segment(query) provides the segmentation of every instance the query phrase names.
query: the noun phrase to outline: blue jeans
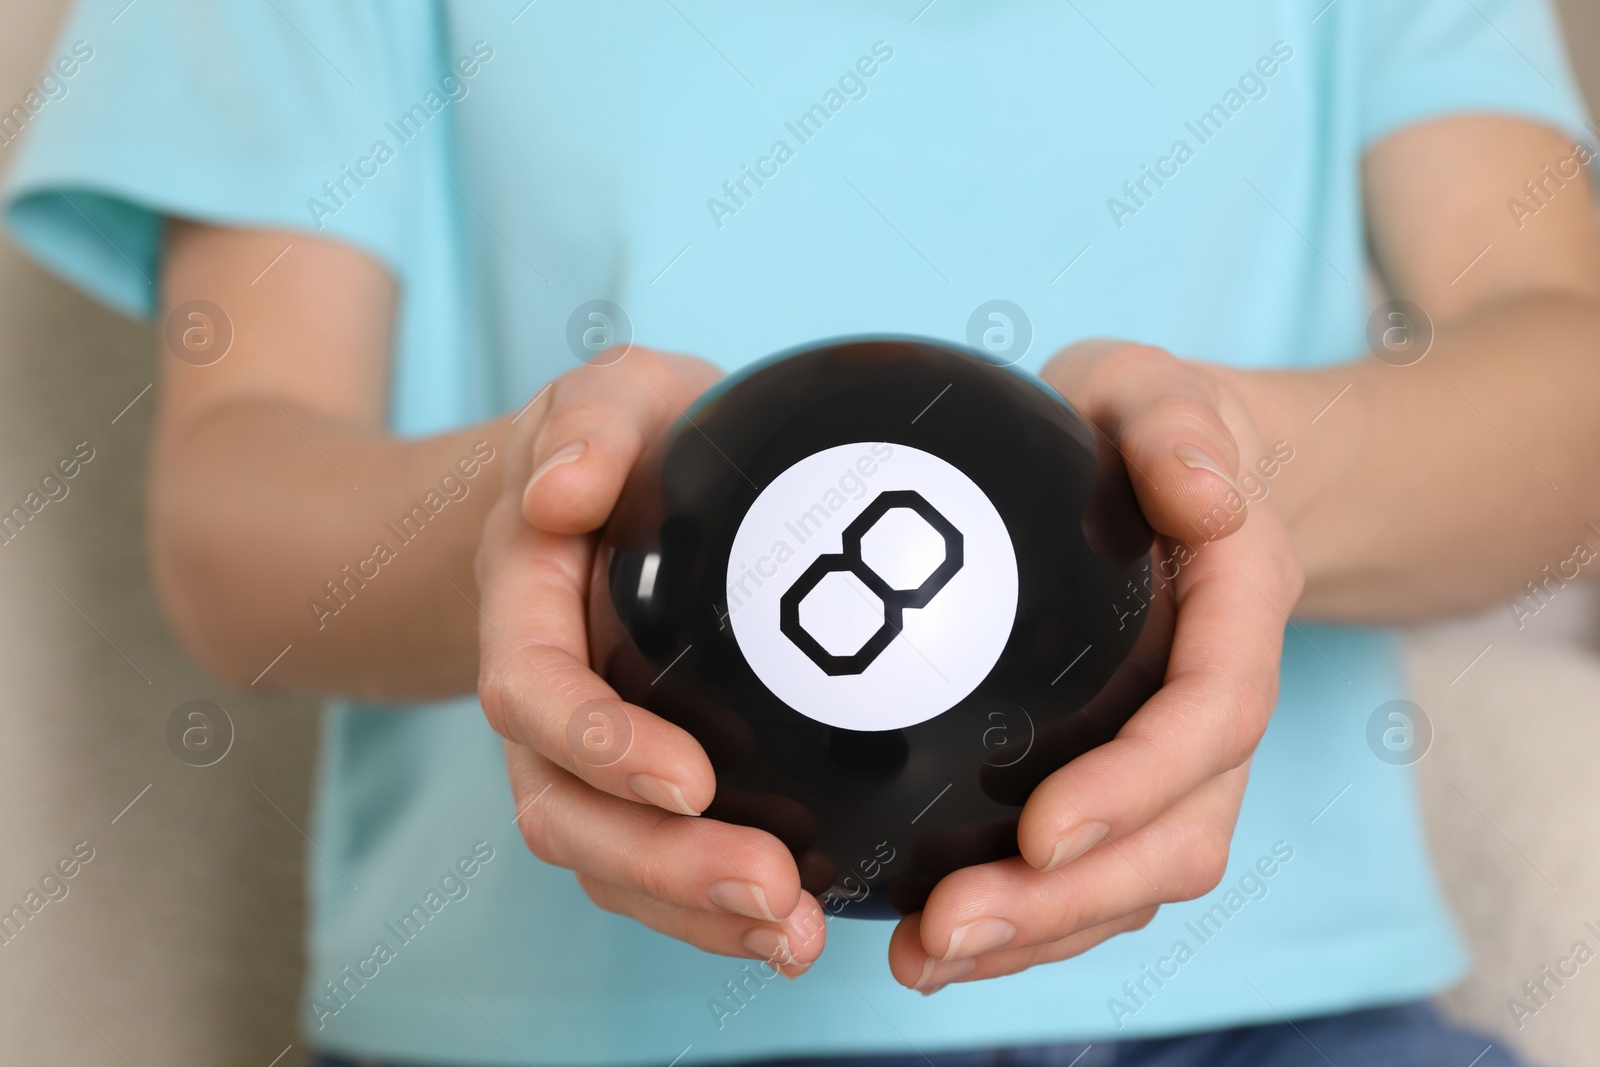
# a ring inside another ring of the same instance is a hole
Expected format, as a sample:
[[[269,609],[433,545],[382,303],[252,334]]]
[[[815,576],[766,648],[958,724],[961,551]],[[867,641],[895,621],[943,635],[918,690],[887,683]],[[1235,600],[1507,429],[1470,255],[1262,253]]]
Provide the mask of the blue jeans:
[[[1417,1003],[1288,1022],[1152,1040],[1036,1046],[922,1054],[796,1058],[755,1062],[744,1067],[1090,1067],[1323,1067],[1326,1063],[1338,1067],[1525,1067],[1524,1063],[1486,1037],[1445,1021],[1429,1003]],[[356,1061],[323,1055],[313,1060],[313,1067],[388,1067],[378,1061]]]

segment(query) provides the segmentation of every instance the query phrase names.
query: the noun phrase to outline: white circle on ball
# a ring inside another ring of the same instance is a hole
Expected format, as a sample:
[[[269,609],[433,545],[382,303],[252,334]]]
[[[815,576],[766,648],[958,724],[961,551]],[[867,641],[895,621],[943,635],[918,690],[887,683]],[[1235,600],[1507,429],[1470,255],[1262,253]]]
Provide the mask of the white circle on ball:
[[[989,675],[1009,640],[1017,608],[1018,576],[1014,547],[1002,517],[982,489],[953,464],[928,452],[901,444],[866,442],[832,447],[799,460],[764,488],[741,521],[728,556],[725,611],[739,649],[760,681],[790,708],[827,725],[861,731],[899,729],[932,719],[966,698]],[[830,570],[798,601],[799,622],[827,655],[848,657],[870,641],[886,611],[861,572],[869,569],[891,590],[905,590],[929,579],[945,560],[945,537],[914,509],[893,505],[861,533],[859,562],[844,549],[845,530],[885,493],[914,492],[960,534],[960,565],[921,607],[904,607],[900,629],[871,661],[854,673],[831,673],[781,628],[781,601],[823,555]]]

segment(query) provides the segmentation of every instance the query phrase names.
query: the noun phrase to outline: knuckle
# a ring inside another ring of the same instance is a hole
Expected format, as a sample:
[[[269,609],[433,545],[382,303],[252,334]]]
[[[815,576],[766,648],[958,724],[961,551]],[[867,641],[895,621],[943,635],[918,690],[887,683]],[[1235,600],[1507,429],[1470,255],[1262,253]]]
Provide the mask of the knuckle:
[[[509,739],[508,724],[515,702],[513,693],[514,685],[509,675],[489,659],[480,664],[477,688],[480,705],[491,728],[502,737]]]
[[[1154,373],[1167,374],[1182,365],[1182,361],[1168,351],[1157,346],[1136,342],[1126,342],[1118,344],[1103,362],[1109,373]]]
[[[543,388],[530,397],[525,410],[518,420],[519,425],[513,426],[509,441],[512,447],[524,449],[537,437],[538,431],[549,419],[552,413],[560,409],[564,396],[570,389],[573,372],[568,372],[553,379]]]
[[[506,740],[520,743],[570,769],[574,764],[565,733],[571,723],[558,718],[567,704],[581,704],[593,691],[594,675],[570,654],[542,643],[531,643],[515,647],[503,646],[482,657],[477,684],[478,700],[492,729]]]
[[[1200,395],[1180,394],[1161,397],[1151,405],[1145,423],[1152,432],[1167,433],[1178,427],[1196,429],[1210,437],[1219,437],[1232,448],[1232,437],[1226,427],[1214,402]]]
[[[543,423],[554,412],[560,409],[568,394],[572,391],[575,377],[588,368],[584,367],[563,374],[555,378],[548,389],[542,396],[536,395],[529,414],[536,416],[535,426]]]
[[[1247,698],[1234,692],[1231,707],[1225,718],[1225,736],[1221,745],[1220,770],[1230,770],[1239,766],[1248,758],[1254,747],[1255,737],[1251,725],[1252,716],[1247,708]]]
[[[694,866],[683,862],[693,847],[691,843],[679,841],[674,846],[657,851],[643,851],[635,853],[629,860],[630,879],[639,891],[652,898],[667,901],[677,901],[686,898],[684,887]],[[661,821],[665,823],[677,817],[663,814]],[[665,841],[652,833],[648,838]]]
[[[1214,844],[1202,845],[1192,850],[1186,860],[1181,866],[1173,886],[1176,900],[1191,900],[1204,896],[1220,885],[1225,873],[1228,859],[1228,849],[1225,843],[1219,846]]]
[[[561,858],[556,829],[539,804],[530,802],[517,817],[517,827],[530,852],[543,862],[556,866],[568,866]]]
[[[559,403],[551,408],[548,418],[540,428],[534,443],[534,456],[543,456],[553,449],[565,445],[577,426],[589,430],[597,427],[607,429],[617,426],[621,421],[614,401],[590,394]]]
[[[1276,708],[1280,689],[1278,673],[1273,671],[1267,684],[1261,687],[1256,698],[1257,706],[1254,710],[1254,718],[1252,726],[1251,755],[1265,730],[1266,725]]]
[[[678,355],[665,355],[661,357],[673,371],[676,381],[696,395],[715,384],[722,376],[720,369],[707,361],[698,357]]]
[[[632,717],[626,705],[605,697],[576,702],[568,719],[565,734],[565,751],[574,768],[582,772],[582,767],[602,768],[614,766],[626,757],[631,750],[635,735]]]
[[[651,352],[646,378],[647,388],[660,400],[674,406],[687,406],[713,379],[707,377],[704,366],[693,358]]]
[[[785,919],[784,926],[789,935],[791,947],[797,957],[814,959],[821,950],[821,944],[826,939],[827,917],[822,908],[813,902],[810,906],[798,908]],[[817,948],[811,951],[814,944]]]
[[[671,355],[651,348],[635,347],[632,354],[639,360],[644,373],[648,375],[655,384],[660,385],[677,380],[677,376],[680,364],[684,361],[684,357]]]
[[[607,884],[582,872],[573,872],[578,884],[590,901],[601,909],[613,914],[626,914],[620,903],[618,896]]]
[[[1265,725],[1276,703],[1276,684],[1270,692],[1243,694],[1234,692],[1233,705],[1228,716],[1226,740],[1222,744],[1222,770],[1233,770],[1251,759],[1263,733]]]
[[[1088,899],[1083,893],[1073,892],[1057,899],[1055,903],[1054,924],[1057,932],[1068,934],[1083,930],[1097,924],[1096,920],[1104,920],[1104,914],[1095,915]]]
[[[630,343],[612,343],[591,358],[593,362],[591,369],[597,373],[601,372],[614,365],[633,351]]]
[[[647,393],[651,387],[664,388],[673,378],[672,367],[661,352],[629,341],[625,344],[616,344],[592,358],[591,363],[575,372],[597,382],[607,380],[607,376],[621,376],[628,386],[641,387]]]
[[[639,891],[651,897],[660,899],[668,895],[666,891],[670,885],[670,876],[666,867],[655,858],[647,854],[636,854],[629,860],[629,871],[630,879]]]
[[[1117,908],[1110,904],[1104,894],[1104,887],[1076,877],[1064,876],[1058,871],[1053,881],[1044,883],[1047,906],[1040,916],[1035,938],[1041,942],[1059,940],[1111,920]],[[936,936],[939,940],[938,945],[926,945],[931,954],[938,955],[944,951],[950,932],[978,915],[993,914],[994,900],[1005,898],[1006,892],[1001,878],[973,886],[958,897],[953,894],[944,898],[940,913],[929,922],[930,909],[924,911],[923,938],[925,943]]]
[[[1304,568],[1295,552],[1290,547],[1279,553],[1279,577],[1290,605],[1297,603],[1304,589],[1306,579]]]

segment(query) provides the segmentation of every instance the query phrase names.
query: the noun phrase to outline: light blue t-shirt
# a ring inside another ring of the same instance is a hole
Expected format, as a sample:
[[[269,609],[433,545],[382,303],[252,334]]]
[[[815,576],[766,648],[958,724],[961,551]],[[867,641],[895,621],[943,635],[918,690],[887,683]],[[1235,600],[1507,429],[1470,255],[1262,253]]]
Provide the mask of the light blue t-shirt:
[[[53,85],[30,104],[7,194],[7,221],[23,248],[119,310],[150,315],[161,253],[160,215],[312,231],[365,248],[398,277],[402,296],[388,419],[397,434],[423,435],[519,408],[543,383],[576,365],[567,325],[579,305],[603,298],[626,310],[636,342],[701,355],[731,369],[795,344],[843,334],[897,331],[965,341],[974,310],[995,299],[1021,306],[1031,325],[1030,369],[1072,339],[1109,334],[1245,367],[1321,364],[1362,353],[1370,297],[1358,165],[1367,147],[1402,126],[1454,111],[1509,112],[1584,138],[1583,117],[1545,4],[1507,0],[1238,0],[1204,4],[1021,0],[788,0],[731,6],[706,0],[426,2],[87,0],[62,31]],[[471,698],[421,707],[329,706],[317,786],[304,1030],[309,1043],[345,1053],[469,1064],[682,1064],[809,1053],[885,1053],[1161,1034],[1323,1013],[1432,994],[1462,974],[1465,957],[1430,872],[1408,771],[1377,759],[1366,740],[1370,715],[1406,691],[1392,634],[1297,624],[1286,639],[1280,704],[1258,752],[1223,885],[1078,958],[923,998],[893,983],[884,961],[891,923],[834,921],[823,959],[799,981],[761,981],[756,965],[705,954],[593,907],[568,873],[532,859],[517,836],[500,743]],[[1288,445],[1319,447],[1309,424]]]

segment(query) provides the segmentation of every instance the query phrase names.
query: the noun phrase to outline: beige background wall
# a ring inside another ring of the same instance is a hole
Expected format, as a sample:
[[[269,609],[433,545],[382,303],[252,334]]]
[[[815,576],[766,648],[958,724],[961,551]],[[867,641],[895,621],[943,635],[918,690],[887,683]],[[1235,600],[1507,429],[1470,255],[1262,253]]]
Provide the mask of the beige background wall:
[[[0,954],[0,1062],[83,1065],[231,1065],[265,1067],[296,1038],[294,1004],[300,967],[302,839],[291,823],[305,827],[315,719],[309,704],[232,693],[199,675],[174,644],[158,611],[145,570],[141,502],[153,393],[116,417],[153,380],[155,344],[152,334],[92,304],[0,243],[0,498],[8,509],[79,441],[90,441],[96,457],[0,556],[0,910],[8,910],[78,841],[89,841],[95,856]],[[17,100],[45,62],[64,3],[0,0],[0,100]],[[165,723],[178,703],[210,697],[226,708],[237,729],[232,751],[217,765],[199,769],[180,762],[166,746]],[[296,1048],[278,1066],[298,1063]]]
[[[143,565],[143,466],[150,426],[154,341],[148,330],[117,318],[40,272],[0,239],[0,502],[9,507],[80,440],[96,451],[65,500],[50,504],[0,556],[0,906],[7,910],[80,840],[92,845],[94,857],[12,943],[0,947],[0,1046],[14,1063],[242,1065],[298,1063],[294,1000],[300,964],[302,838],[313,749],[314,710],[306,703],[225,691],[189,666],[162,623]],[[1450,998],[1452,1006],[1492,1026],[1508,1026],[1504,1000],[1581,936],[1582,919],[1600,920],[1594,753],[1600,750],[1600,659],[1578,648],[1593,629],[1593,601],[1577,594],[1518,636],[1504,613],[1431,633],[1414,644],[1413,665],[1422,702],[1439,730],[1434,752],[1423,762],[1426,802],[1444,873],[1483,959],[1480,975]],[[1600,964],[1593,964],[1517,1036],[1555,1064],[1591,1063],[1600,1042]],[[63,3],[0,0],[0,101],[18,99],[44,61]],[[237,731],[231,751],[213,767],[186,766],[166,746],[166,723],[177,704],[205,697],[224,705]],[[1600,101],[1600,9],[1590,0],[1567,3],[1571,42],[1593,100]],[[1451,681],[1486,643],[1495,646],[1456,683]]]

